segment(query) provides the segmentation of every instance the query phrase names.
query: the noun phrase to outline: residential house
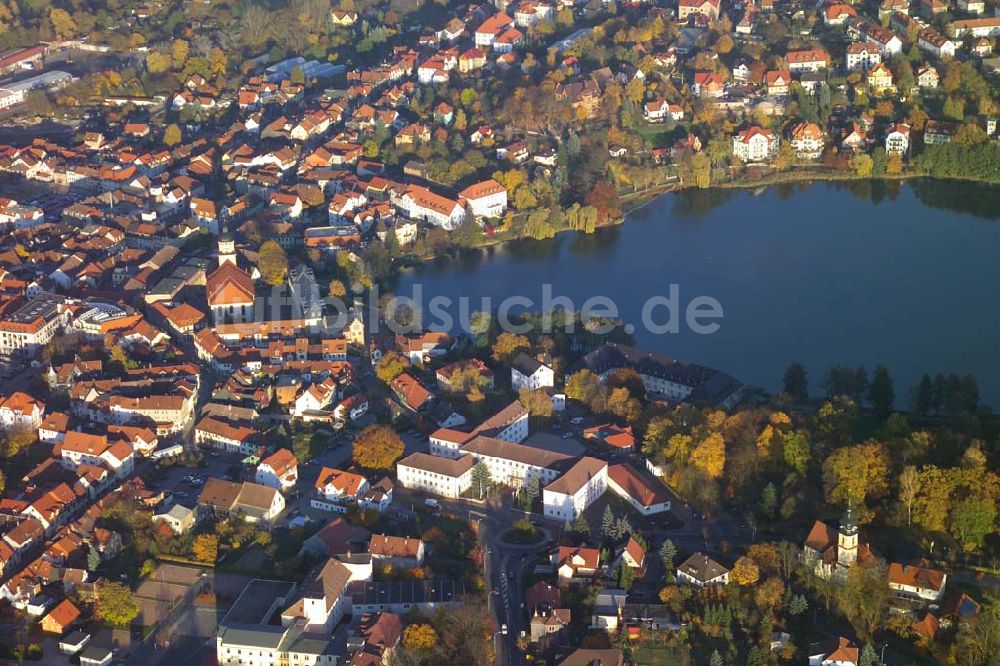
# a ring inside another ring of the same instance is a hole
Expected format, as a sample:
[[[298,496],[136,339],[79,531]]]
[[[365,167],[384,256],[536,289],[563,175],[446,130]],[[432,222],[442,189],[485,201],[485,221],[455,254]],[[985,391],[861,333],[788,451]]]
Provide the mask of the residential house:
[[[764,129],[757,126],[752,127],[742,130],[733,137],[733,155],[745,162],[758,162],[770,160],[777,156],[781,139],[776,133],[769,129]]]
[[[390,536],[384,535],[372,535],[369,545],[369,549],[373,562],[388,564],[395,567],[408,568],[420,567],[424,564],[425,544],[421,539],[417,538]]]
[[[824,149],[825,143],[825,136],[819,125],[804,120],[793,125],[790,129],[788,135],[789,142],[799,158],[806,159],[816,159],[820,157]]]
[[[898,598],[916,600],[938,605],[944,597],[947,576],[944,572],[928,567],[924,562],[917,564],[909,564],[891,563],[887,571],[889,587]]]
[[[887,128],[885,139],[885,150],[887,154],[894,154],[902,156],[908,155],[910,146],[910,126],[903,123],[894,123]]]
[[[866,76],[866,80],[869,88],[873,94],[880,95],[886,92],[890,92],[894,90],[894,85],[893,74],[885,64],[880,62],[872,67],[868,72]]]
[[[847,46],[845,57],[845,67],[848,72],[856,72],[854,71],[866,72],[876,65],[882,63],[882,52],[876,45],[866,42],[853,42]]]
[[[290,491],[296,484],[298,480],[298,462],[295,456],[288,449],[279,449],[260,462],[256,471],[256,483],[285,492]]]
[[[560,546],[553,556],[553,564],[556,569],[560,583],[578,582],[591,579],[601,570],[600,559],[600,549],[582,545],[580,546]]]
[[[551,367],[537,358],[533,357],[522,351],[517,354],[511,363],[511,380],[512,388],[517,391],[523,388],[534,390],[541,388],[554,386],[554,371]]]
[[[703,553],[695,553],[677,567],[676,574],[678,582],[693,585],[697,587],[704,587],[729,584],[729,569],[717,562],[708,555]]]

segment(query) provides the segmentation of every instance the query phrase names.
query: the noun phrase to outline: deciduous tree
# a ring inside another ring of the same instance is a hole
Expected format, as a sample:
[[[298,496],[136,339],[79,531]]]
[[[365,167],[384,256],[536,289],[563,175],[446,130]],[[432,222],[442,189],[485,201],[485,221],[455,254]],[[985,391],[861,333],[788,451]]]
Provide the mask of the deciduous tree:
[[[192,545],[192,553],[198,562],[210,563],[214,563],[217,557],[219,540],[218,536],[214,534],[204,534],[196,537]]]
[[[113,582],[100,582],[97,587],[96,594],[96,614],[99,619],[114,626],[127,626],[139,613],[139,605],[130,589],[121,583]]]
[[[531,345],[530,341],[526,336],[507,332],[503,332],[497,338],[492,349],[492,356],[497,362],[509,364],[518,352],[528,349]]]
[[[887,489],[890,463],[888,451],[883,444],[875,442],[843,447],[835,450],[827,459],[823,466],[824,482],[828,502],[849,505],[856,505],[862,503],[869,497],[880,497]]]
[[[367,427],[359,433],[353,444],[353,459],[360,466],[367,469],[390,470],[404,452],[404,443],[392,428],[386,425],[376,424]]]
[[[427,624],[411,624],[404,629],[403,643],[408,650],[427,651],[434,649],[437,645],[438,641],[438,635],[434,628]]]
[[[726,460],[725,440],[722,435],[716,432],[710,434],[692,451],[690,459],[691,464],[704,472],[712,478],[720,478],[724,469]]]
[[[409,365],[408,359],[400,353],[395,351],[390,351],[385,353],[380,357],[375,366],[375,373],[378,379],[387,384],[391,382],[408,369]]]
[[[288,271],[288,259],[282,247],[274,241],[265,241],[259,249],[258,266],[261,276],[268,284],[275,286],[284,284]]]

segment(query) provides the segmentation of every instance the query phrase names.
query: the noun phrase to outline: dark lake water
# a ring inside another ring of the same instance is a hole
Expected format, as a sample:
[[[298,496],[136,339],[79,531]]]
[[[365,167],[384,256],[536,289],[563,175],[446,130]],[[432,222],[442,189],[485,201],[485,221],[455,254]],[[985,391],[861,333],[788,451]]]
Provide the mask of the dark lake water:
[[[590,235],[566,233],[551,241],[521,241],[428,264],[402,273],[394,291],[410,295],[414,284],[421,283],[425,300],[434,295],[492,297],[495,303],[510,295],[524,295],[540,303],[543,284],[551,284],[553,295],[571,297],[578,306],[593,295],[607,296],[616,303],[622,320],[635,324],[637,345],[728,372],[748,384],[779,390],[784,371],[791,360],[804,363],[809,372],[811,393],[819,393],[821,377],[832,364],[887,364],[896,379],[897,406],[908,406],[909,391],[923,373],[970,373],[977,377],[985,403],[1000,406],[1000,260],[1000,189],[963,183],[918,181],[907,183],[816,184],[775,187],[756,193],[737,191],[696,191],[663,197],[630,215],[625,225]],[[640,327],[642,307],[649,297],[668,294],[670,284],[678,284],[682,306],[697,296],[711,296],[722,305],[724,315],[717,333],[699,336],[682,325],[680,334],[652,334]]]

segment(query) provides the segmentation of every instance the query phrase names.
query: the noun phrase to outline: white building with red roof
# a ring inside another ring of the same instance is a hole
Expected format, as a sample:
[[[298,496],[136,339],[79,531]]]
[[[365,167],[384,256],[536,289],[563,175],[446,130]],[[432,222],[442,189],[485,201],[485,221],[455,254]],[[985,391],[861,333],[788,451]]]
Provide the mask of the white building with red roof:
[[[289,450],[282,448],[262,460],[256,471],[256,483],[276,489],[282,492],[286,492],[292,489],[298,481],[298,462],[296,458]]]
[[[458,196],[466,200],[468,208],[474,217],[489,218],[500,218],[507,209],[508,202],[507,191],[505,187],[492,178],[471,185],[460,192]]]
[[[466,216],[465,209],[461,202],[439,195],[422,186],[413,185],[398,199],[398,205],[410,219],[424,221],[450,231],[464,223]]]
[[[45,405],[28,394],[20,391],[16,391],[0,400],[0,427],[4,430],[16,429],[37,430],[41,425],[45,410]]]
[[[778,154],[780,139],[776,133],[769,129],[765,129],[754,126],[743,130],[733,137],[733,154],[744,162],[756,162],[765,161],[773,158]]]

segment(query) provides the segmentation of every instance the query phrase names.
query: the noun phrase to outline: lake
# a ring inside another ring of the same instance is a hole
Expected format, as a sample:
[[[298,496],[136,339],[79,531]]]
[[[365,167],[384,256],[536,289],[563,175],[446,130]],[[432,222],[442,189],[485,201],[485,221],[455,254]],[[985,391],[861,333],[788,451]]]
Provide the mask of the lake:
[[[515,293],[540,302],[544,283],[552,284],[552,294],[571,298],[578,306],[593,295],[605,295],[616,303],[622,320],[636,324],[636,345],[727,372],[746,383],[777,391],[789,362],[801,361],[809,372],[810,392],[819,395],[821,377],[832,364],[888,365],[896,382],[897,407],[909,407],[909,391],[923,373],[971,373],[978,379],[984,403],[1000,406],[1000,346],[996,341],[1000,320],[1000,193],[997,188],[954,182],[914,181],[777,186],[758,192],[728,190],[689,191],[662,197],[629,215],[625,224],[590,235],[566,232],[549,241],[523,240],[405,270],[395,285],[396,294],[411,294],[414,284],[421,283],[425,300],[433,295],[491,297],[496,302]],[[671,283],[678,285],[682,307],[698,296],[714,297],[724,309],[717,333],[697,335],[682,324],[680,333],[653,334],[639,326],[643,304],[651,297],[668,294]]]

